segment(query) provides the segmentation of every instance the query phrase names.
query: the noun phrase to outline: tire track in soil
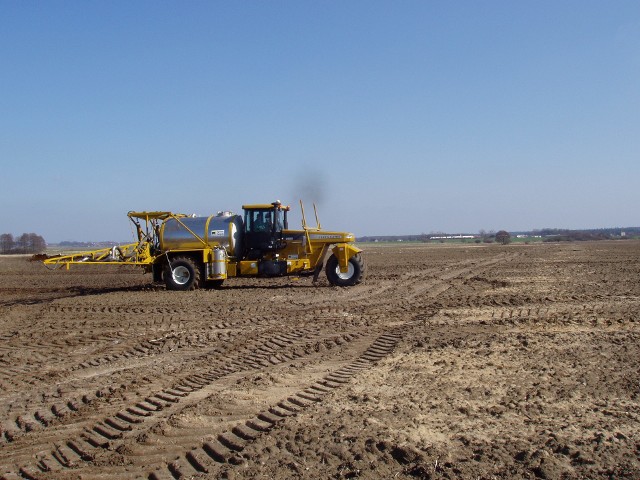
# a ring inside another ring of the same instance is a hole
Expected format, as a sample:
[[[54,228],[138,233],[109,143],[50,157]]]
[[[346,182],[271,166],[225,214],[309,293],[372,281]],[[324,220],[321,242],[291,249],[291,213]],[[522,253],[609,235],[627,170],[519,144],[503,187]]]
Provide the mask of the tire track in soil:
[[[95,457],[91,450],[110,448],[126,434],[134,437],[151,428],[160,420],[175,411],[177,404],[181,401],[180,408],[197,401],[203,395],[190,395],[201,390],[211,389],[214,382],[231,374],[256,370],[290,361],[298,361],[303,357],[311,355],[317,350],[311,342],[315,340],[319,343],[330,341],[339,346],[347,344],[361,335],[357,332],[339,334],[327,339],[325,333],[310,328],[305,330],[283,333],[266,340],[243,355],[230,359],[224,364],[196,374],[189,374],[169,387],[149,394],[137,402],[122,406],[118,412],[92,424],[82,426],[83,431],[80,435],[65,442],[56,441],[53,451],[44,453],[48,439],[40,446],[30,446],[36,451],[39,458],[35,465],[24,465],[16,471],[25,478],[38,478],[45,474],[58,471],[62,468],[72,468],[82,461],[92,461]],[[42,439],[45,432],[41,429],[55,424],[50,414],[46,416],[37,411],[33,418],[43,424],[38,434]],[[34,422],[28,423],[23,417],[17,422],[28,431],[35,431]],[[55,430],[48,436],[52,438],[59,437]],[[8,435],[7,440],[14,441],[14,437]],[[306,347],[306,351],[300,349]]]
[[[134,368],[131,362],[137,359],[146,359],[146,363],[153,362],[156,355],[183,349],[189,358],[198,360],[202,356],[202,352],[193,352],[194,348],[201,348],[206,351],[213,340],[228,344],[243,334],[248,326],[259,327],[266,329],[274,322],[273,318],[259,317],[241,321],[218,321],[208,326],[205,332],[190,332],[183,324],[180,332],[170,332],[160,337],[154,332],[153,338],[140,341],[134,338],[136,343],[126,345],[128,337],[123,334],[109,336],[106,341],[111,345],[114,338],[119,342],[118,348],[110,348],[109,353],[103,353],[91,358],[84,357],[85,361],[68,367],[68,356],[56,355],[52,359],[50,355],[36,363],[36,359],[32,357],[31,363],[19,367],[13,366],[9,355],[0,355],[0,364],[5,363],[9,367],[0,371],[0,382],[16,387],[22,384],[46,383],[46,379],[36,373],[44,366],[50,371],[58,366],[67,367],[58,373],[63,376],[66,384],[74,379],[101,374],[113,373],[118,370]],[[96,340],[94,336],[83,342],[67,342],[58,349],[63,352],[70,347],[95,346],[91,342]],[[18,344],[7,348],[17,351],[23,351],[28,347],[22,339]],[[144,367],[144,363],[138,362],[136,368]],[[75,372],[86,369],[85,373]],[[111,364],[120,364],[110,368]],[[57,349],[49,348],[55,353]],[[57,388],[60,382],[55,382]]]
[[[68,397],[53,404],[43,404],[36,412],[20,411],[14,415],[14,419],[0,424],[0,440],[5,439],[13,440],[21,434],[41,429],[43,423],[51,423],[49,411],[60,420],[65,416],[55,412],[75,412],[89,404],[97,398],[104,402],[116,394],[121,393],[131,386],[129,381],[126,385],[122,385],[118,379],[113,380],[109,378],[104,380],[98,379],[102,382],[98,389],[73,398]],[[122,360],[128,363],[118,368],[133,370],[143,368],[149,362],[155,361],[151,357],[145,362],[130,363],[134,359],[150,355],[150,351],[143,346],[120,355],[114,354],[88,361],[80,365],[72,366],[65,381],[68,385],[71,381],[99,375],[112,374],[116,368],[108,368],[109,364]],[[226,336],[217,338],[223,340],[222,345],[211,347],[204,353],[186,349],[181,361],[192,365],[196,362],[205,363],[209,362],[228,351],[232,346],[232,341],[239,337],[246,326],[260,324],[260,320],[253,319],[239,324],[224,322],[216,323],[210,327],[224,329]],[[344,316],[336,315],[337,309],[333,308],[322,312],[327,319],[333,316],[336,322],[344,323]],[[40,391],[31,395],[35,398],[57,396],[55,391]],[[268,330],[270,322],[264,322],[262,330]],[[82,372],[72,372],[81,368],[87,370]],[[59,392],[61,384],[56,382],[56,388]],[[24,371],[17,371],[13,373],[20,376]],[[34,384],[33,377],[28,381]],[[153,374],[147,374],[147,380]],[[173,355],[172,362],[177,361]]]
[[[148,476],[149,480],[172,480],[191,477],[202,473],[213,474],[224,464],[240,465],[248,459],[242,458],[241,453],[248,444],[271,432],[275,426],[286,422],[287,417],[293,416],[310,407],[321,402],[334,391],[345,385],[356,374],[371,367],[391,353],[402,336],[401,328],[396,328],[391,331],[378,336],[362,354],[350,363],[326,375],[322,379],[295,393],[286,397],[250,418],[216,435],[214,439],[204,440],[197,445],[188,447],[173,460],[156,467]]]
[[[50,369],[58,365],[64,365],[65,361],[59,356],[41,356],[36,351],[40,349],[50,352],[65,352],[70,347],[97,346],[95,335],[87,338],[50,342],[40,342],[30,345],[34,350],[32,357],[32,364],[0,372],[0,381],[19,386],[20,382],[31,383],[33,379],[31,375],[45,364]],[[446,273],[439,275],[436,280],[425,283],[423,275],[411,274],[412,280],[409,284],[403,284],[403,288],[412,288],[413,284],[421,284],[421,288],[415,289],[405,297],[409,301],[429,291],[432,297],[449,288],[448,284],[441,284],[441,280],[449,280],[469,271],[469,266],[487,266],[497,262],[499,257],[484,262],[480,265],[468,260],[458,262],[449,267]],[[49,305],[42,310],[46,312],[61,313],[85,313],[140,314],[176,314],[185,312],[175,308],[157,307],[133,307],[124,305],[100,306]],[[96,367],[124,359],[149,356],[154,350],[160,352],[164,345],[156,345],[163,340],[151,339],[127,347],[123,344],[120,353],[110,351],[109,355],[101,355],[72,367],[71,370]],[[100,335],[101,344],[110,346],[115,342],[120,342],[128,338],[124,332],[118,332],[108,335]],[[380,288],[370,293],[371,297],[384,298],[383,294],[398,288],[394,283]],[[9,352],[13,350],[23,350],[25,346],[23,342],[19,345],[4,344],[0,349]],[[234,328],[266,322],[264,317],[239,324],[235,323]],[[212,314],[217,311],[210,306],[205,312]],[[221,323],[216,328],[228,327],[229,323]],[[254,306],[248,310],[257,311],[262,310]],[[35,376],[35,380],[42,381],[41,376]],[[150,322],[157,328],[157,322]],[[311,309],[307,303],[306,310]],[[369,301],[369,309],[373,306]],[[349,299],[348,294],[343,299]],[[202,317],[204,312],[198,312]],[[4,363],[10,363],[8,358]],[[438,272],[433,268],[433,273]],[[386,303],[383,299],[380,303]]]
[[[130,370],[142,368],[151,362],[155,361],[154,355],[173,351],[172,347],[165,342],[155,342],[151,339],[135,345],[121,353],[113,353],[88,360],[78,365],[71,365],[65,372],[64,383],[57,381],[54,389],[59,390],[62,385],[95,376],[111,375],[118,370]],[[204,352],[185,348],[194,344],[192,343],[183,345],[185,351],[181,362],[206,361],[212,357],[224,353],[226,345],[229,345],[241,335],[241,331],[233,332],[226,331],[217,335],[209,333],[206,340],[218,340],[215,347],[210,347]],[[102,385],[97,392],[99,397],[108,397],[110,388],[123,389],[119,383],[107,380],[101,380]],[[11,368],[3,372],[6,379],[14,376],[25,376],[27,369]],[[85,396],[66,400],[62,403],[76,405],[89,402]],[[24,379],[23,381],[31,384],[36,383],[47,383],[39,376],[32,376]],[[55,396],[56,391],[40,391],[31,395],[35,397]],[[31,423],[27,422],[19,428],[28,431],[33,430]],[[62,410],[59,405],[45,405],[44,410],[57,408]],[[176,334],[170,342],[177,343],[180,339]],[[77,407],[69,407],[72,411],[77,411]],[[0,440],[2,437],[2,428],[0,424]],[[121,365],[110,367],[115,363],[119,363]],[[60,364],[64,365],[62,359]]]
[[[82,434],[70,437],[65,441],[53,442],[53,449],[36,447],[38,459],[35,465],[26,464],[19,467],[17,471],[6,473],[4,478],[42,478],[50,474],[94,461],[96,457],[95,451],[116,448],[121,439],[135,436],[152,427],[160,419],[172,414],[190,404],[186,399],[195,392],[208,388],[218,380],[229,375],[253,369],[259,371],[282,362],[296,360],[295,356],[274,357],[275,361],[262,355],[239,357],[223,366],[188,375],[180,381],[147,396],[142,400],[119,409],[117,413],[104,417],[101,421],[85,427]],[[409,324],[405,321],[388,328],[373,341],[365,352],[347,365],[326,376],[322,380],[281,401],[228,432],[218,434],[216,445],[210,442],[203,443],[198,447],[185,449],[185,453],[174,462],[167,463],[158,470],[150,474],[150,478],[160,478],[168,473],[171,478],[180,478],[192,469],[194,473],[202,472],[214,465],[232,462],[243,444],[271,431],[274,425],[297,411],[323,399],[327,394],[337,388],[363,368],[370,368],[378,361],[389,353],[402,338],[402,329]],[[421,287],[396,303],[407,304],[422,296],[428,302],[413,307],[422,308],[445,291],[457,285],[455,281],[478,274],[477,270],[508,260],[508,255],[481,262],[459,262],[458,268],[450,269],[444,274],[438,275],[436,280],[425,285],[424,278],[416,276],[415,284]],[[380,288],[373,303],[370,299],[354,304],[365,311],[374,303],[389,302],[389,298],[408,286],[391,284]],[[46,428],[56,422],[36,411],[34,418]],[[331,301],[322,299],[314,305],[307,304],[308,315]],[[51,412],[55,415],[61,412],[60,419],[67,415],[65,407],[51,406]],[[273,346],[284,347],[272,338],[266,342],[270,344],[266,355],[272,354]],[[72,404],[67,404],[67,412],[75,413]],[[26,434],[29,430],[26,422],[22,422]],[[420,317],[430,316],[434,312],[425,312]],[[354,333],[354,339],[362,334]],[[150,416],[156,422],[150,422]]]
[[[460,283],[479,275],[482,270],[513,259],[520,255],[516,253],[509,253],[505,252],[486,260],[464,260],[448,263],[445,271],[437,267],[425,269],[418,272],[412,271],[400,275],[401,281],[394,280],[390,281],[386,280],[375,286],[362,285],[357,292],[352,289],[343,289],[339,287],[333,287],[338,293],[337,298],[331,299],[332,303],[344,303],[350,300],[366,297],[366,302],[357,302],[350,308],[364,318],[378,319],[380,317],[384,318],[390,303],[390,298],[394,299],[393,304],[406,313],[430,309],[434,299],[453,287],[458,287]],[[312,304],[316,309],[327,300],[322,299],[315,301],[307,301],[299,306],[299,310],[308,310]]]
[[[287,397],[268,409],[226,431],[217,434],[214,439],[203,441],[197,446],[191,446],[174,460],[161,466],[148,475],[151,480],[189,478],[197,474],[217,472],[222,465],[233,465],[240,464],[247,460],[242,458],[240,454],[247,444],[270,432],[275,425],[315,403],[322,401],[327,394],[346,383],[348,379],[365,368],[370,368],[378,361],[390,353],[398,342],[403,339],[403,332],[415,324],[423,322],[438,312],[433,309],[427,309],[410,321],[406,321],[388,329],[388,333],[379,337],[361,357],[355,360],[346,368],[349,375],[344,375],[345,371],[340,369],[292,396]],[[441,276],[440,282],[433,282],[421,289],[412,298],[425,294],[428,299],[433,299],[456,284],[455,280],[464,279],[477,275],[477,271],[470,274],[472,270],[489,267],[507,259],[514,255],[503,255],[501,259],[495,259],[454,269]],[[381,346],[375,344],[378,340],[385,339],[385,335],[387,340],[393,337],[393,343]],[[361,366],[360,360],[371,360],[366,367]],[[371,352],[378,356],[373,359],[364,357]],[[336,373],[342,376],[342,381],[335,382]],[[326,390],[328,380],[332,389]],[[393,290],[388,287],[382,290]]]
[[[348,364],[326,375],[320,380],[306,388],[288,396],[267,409],[252,416],[244,422],[218,434],[216,438],[200,443],[199,447],[184,445],[177,447],[184,452],[174,461],[155,466],[155,471],[149,474],[149,478],[180,478],[199,472],[212,471],[212,466],[218,464],[243,462],[237,454],[246,443],[268,432],[282,420],[322,400],[328,394],[344,385],[357,373],[372,366],[391,352],[402,335],[396,327],[393,332],[388,332],[374,339],[368,346],[365,351]],[[99,454],[95,450],[118,450],[118,439],[124,435],[114,431],[118,419],[120,428],[115,429],[123,432],[122,427],[128,421],[120,411],[115,418],[108,418],[91,431],[85,430],[80,437],[56,444],[54,449],[46,454],[40,453],[38,462],[34,465],[26,465],[11,473],[18,478],[38,479],[61,473],[64,469],[81,468],[83,462],[92,462]],[[203,391],[190,402],[183,402],[180,410],[167,404],[164,409],[164,414],[157,417],[155,423],[183,409],[191,403],[198,403],[208,392]],[[155,404],[171,401],[178,403],[179,399],[171,400],[172,392],[166,390],[147,399]],[[137,409],[129,408],[126,414],[130,419],[144,409],[140,405]],[[132,428],[125,432],[130,439],[140,434],[141,430],[136,431]],[[183,391],[178,394],[183,398],[189,394]],[[122,476],[121,472],[115,473],[115,477]],[[193,375],[190,386],[193,390]],[[206,376],[198,373],[198,378]],[[146,431],[154,426],[148,425]]]
[[[24,412],[14,420],[19,430],[5,426],[0,426],[0,438],[4,438],[10,441],[14,440],[20,433],[25,433],[40,429],[48,423],[53,423],[50,421],[43,421],[43,419],[49,419],[50,415],[42,412],[57,410],[63,412],[66,410],[58,404],[44,406],[37,412],[31,414]],[[189,366],[195,362],[209,363],[226,351],[219,347],[213,347],[212,352],[198,353],[188,355],[182,359],[183,363],[189,362]],[[104,400],[109,400],[117,390],[125,390],[129,386],[118,385],[114,388],[109,385],[104,385],[95,392],[95,397]],[[83,395],[81,398],[71,399],[62,403],[67,403],[67,409],[74,411],[78,411],[80,405],[89,404],[95,399],[90,395]],[[131,368],[139,368],[140,364],[128,367]],[[38,393],[34,396],[44,396],[44,393]],[[147,380],[149,383],[149,375],[146,375]],[[58,417],[63,417],[63,415],[55,415]]]
[[[109,369],[104,366],[122,360],[128,363],[120,368],[133,369],[138,369],[145,366],[143,362],[130,363],[133,359],[149,356],[154,352],[141,344],[121,354],[116,354],[87,361],[85,364],[76,365],[69,368],[68,375],[65,381],[67,383],[93,375],[98,375],[98,372],[72,372],[79,369],[101,369],[100,374],[112,374],[115,369]],[[220,338],[222,345],[218,345],[204,352],[190,351],[182,357],[182,362],[211,361],[215,357],[225,352],[224,345],[230,345],[240,334],[233,335],[228,332],[226,336]],[[42,411],[53,410],[65,411],[64,404],[68,405],[69,410],[76,411],[84,404],[88,404],[93,400],[91,394],[79,396],[62,401],[62,408],[59,403],[52,405],[44,405],[41,409]],[[4,430],[13,438],[20,434],[19,430],[26,432],[34,430],[38,427],[38,422],[33,423],[33,419],[23,421],[17,420],[18,430],[5,426]],[[97,397],[106,400],[110,397],[114,390],[122,390],[122,384],[112,384],[107,381],[103,381],[101,386],[96,392]],[[32,396],[41,397],[52,396],[52,392],[39,391]],[[25,412],[21,412],[26,419],[32,416]],[[16,369],[13,373],[19,375],[24,372]],[[3,436],[2,425],[0,425],[0,440]],[[60,383],[56,383],[56,388],[60,389]],[[152,372],[146,377],[153,376]],[[29,382],[34,380],[30,377]]]
[[[135,343],[127,342],[132,338],[124,330],[98,336],[89,333],[83,337],[66,338],[43,340],[40,331],[31,332],[27,327],[20,330],[20,334],[9,336],[8,341],[0,345],[0,362],[10,363],[11,355],[15,352],[24,352],[25,348],[31,349],[30,364],[18,367],[14,367],[9,370],[0,371],[0,380],[17,386],[21,383],[29,383],[33,380],[32,376],[45,365],[49,371],[59,365],[65,366],[69,363],[65,355],[56,355],[69,351],[70,346],[77,350],[84,347],[95,349],[109,349],[109,354],[87,359],[77,365],[71,367],[71,370],[94,367],[127,358],[148,356],[156,352],[162,352],[165,342],[173,342],[177,348],[183,343],[192,348],[195,342],[183,342],[181,337],[197,335],[183,324],[180,332],[170,332],[158,338],[157,333],[162,324],[152,322],[154,338],[141,340],[134,337]],[[269,321],[262,317],[236,322],[216,322],[209,327],[210,330],[239,330],[248,326],[263,326]],[[63,331],[77,331],[77,325],[54,317],[50,320],[57,325],[57,329]],[[202,338],[201,342],[203,348],[210,343],[211,338]],[[127,314],[141,309],[124,309]],[[64,313],[66,308],[60,309],[48,309]],[[30,316],[25,323],[34,324]],[[170,321],[169,325],[174,325],[179,322]],[[36,374],[35,379],[41,381],[41,377]],[[209,336],[209,332],[200,335]],[[174,339],[167,338],[172,334]],[[79,310],[93,310],[88,308]],[[46,356],[39,352],[44,351]],[[82,320],[87,321],[85,316]]]

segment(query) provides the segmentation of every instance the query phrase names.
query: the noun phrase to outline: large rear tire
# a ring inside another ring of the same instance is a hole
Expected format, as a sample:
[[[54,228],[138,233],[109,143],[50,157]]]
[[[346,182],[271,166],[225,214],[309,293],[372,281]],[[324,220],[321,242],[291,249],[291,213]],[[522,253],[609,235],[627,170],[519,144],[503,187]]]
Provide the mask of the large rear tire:
[[[172,259],[165,267],[164,278],[167,289],[183,291],[193,290],[199,287],[201,278],[200,269],[192,258],[185,256],[180,256]]]
[[[331,255],[326,264],[326,275],[329,282],[333,285],[342,287],[358,285],[362,280],[364,269],[364,262],[360,254],[356,254],[349,259],[348,270],[347,272],[341,272],[339,266],[339,261],[335,255]]]

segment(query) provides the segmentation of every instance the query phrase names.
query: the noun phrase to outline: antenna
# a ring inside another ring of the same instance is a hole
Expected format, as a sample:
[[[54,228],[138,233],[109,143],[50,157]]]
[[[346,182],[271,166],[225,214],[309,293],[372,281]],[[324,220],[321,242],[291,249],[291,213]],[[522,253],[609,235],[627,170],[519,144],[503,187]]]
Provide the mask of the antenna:
[[[315,203],[313,203],[313,206],[318,230],[321,230],[321,226],[320,224],[318,215]]]
[[[305,230],[307,230],[307,226],[306,221],[304,209],[302,200],[300,198],[300,203],[302,215],[302,228]]]

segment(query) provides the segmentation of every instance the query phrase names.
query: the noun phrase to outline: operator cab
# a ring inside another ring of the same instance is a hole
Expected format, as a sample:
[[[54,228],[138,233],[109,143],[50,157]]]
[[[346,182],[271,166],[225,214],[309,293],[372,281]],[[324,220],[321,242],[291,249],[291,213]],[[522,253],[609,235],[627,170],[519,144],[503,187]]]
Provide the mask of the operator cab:
[[[245,258],[250,259],[261,259],[267,253],[271,253],[284,248],[283,231],[288,228],[287,213],[290,207],[281,205],[279,200],[271,204],[247,205],[243,205],[244,215],[244,238]]]

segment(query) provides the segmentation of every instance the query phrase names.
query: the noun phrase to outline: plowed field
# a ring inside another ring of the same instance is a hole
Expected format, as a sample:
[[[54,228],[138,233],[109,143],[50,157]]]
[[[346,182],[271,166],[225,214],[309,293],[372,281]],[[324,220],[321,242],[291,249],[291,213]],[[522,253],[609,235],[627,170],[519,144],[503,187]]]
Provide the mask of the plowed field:
[[[127,267],[76,267],[69,271],[50,271],[24,257],[0,257],[0,476],[7,479],[352,478],[640,478],[640,242],[621,241],[562,245],[456,246],[393,245],[365,247],[366,279],[361,285],[345,289],[329,286],[323,276],[316,287],[309,278],[229,279],[221,289],[174,293],[150,284],[150,277]]]

